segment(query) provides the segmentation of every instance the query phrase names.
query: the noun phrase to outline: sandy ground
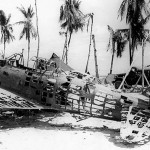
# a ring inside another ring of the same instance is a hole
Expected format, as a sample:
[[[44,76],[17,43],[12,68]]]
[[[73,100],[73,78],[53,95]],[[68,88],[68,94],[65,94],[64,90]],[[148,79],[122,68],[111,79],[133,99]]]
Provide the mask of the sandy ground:
[[[3,150],[47,150],[51,149],[56,150],[71,150],[69,149],[77,150],[75,149],[82,150],[89,150],[108,149],[111,147],[112,150],[120,149],[120,145],[119,147],[115,146],[113,142],[109,141],[109,135],[100,133],[101,132],[83,131],[69,131],[62,129],[56,129],[48,130],[32,128],[19,128],[17,129],[4,131],[0,133],[0,141],[1,141],[0,145],[0,149]]]
[[[138,150],[148,150],[150,147],[150,139],[148,139],[146,143],[134,143],[130,144],[122,141],[119,135],[119,128],[120,124],[119,122],[109,121],[103,119],[85,118],[81,121],[79,116],[74,115],[67,113],[54,114],[54,113],[46,113],[37,115],[33,117],[28,120],[27,118],[15,120],[9,120],[9,119],[1,121],[0,140],[0,150],[47,150],[51,149],[56,150],[100,150],[98,149],[107,150],[109,149],[114,150],[126,149],[130,148]]]
[[[144,143],[135,143],[129,144],[120,139],[119,133],[120,126],[120,122],[117,122],[108,120],[93,118],[84,118],[83,116],[75,115],[67,113],[61,113],[46,112],[40,113],[33,116],[27,117],[3,118],[0,119],[0,150],[59,150],[110,150],[108,149],[115,150],[129,149],[144,150],[149,150],[150,146],[150,138]]]

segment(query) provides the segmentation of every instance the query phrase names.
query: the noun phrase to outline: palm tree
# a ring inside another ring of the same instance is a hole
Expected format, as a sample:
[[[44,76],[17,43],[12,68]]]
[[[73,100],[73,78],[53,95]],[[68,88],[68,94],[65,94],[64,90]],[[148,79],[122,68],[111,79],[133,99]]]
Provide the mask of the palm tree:
[[[110,36],[108,45],[107,52],[110,48],[112,53],[111,65],[110,70],[110,74],[112,73],[113,63],[115,54],[116,52],[117,57],[122,57],[122,54],[125,49],[125,46],[128,40],[128,29],[123,29],[114,31],[108,24],[108,31],[110,32]]]
[[[144,38],[143,30],[143,26],[140,25],[142,25],[141,22],[143,19],[145,14],[146,16],[150,14],[149,11],[149,9],[147,3],[146,4],[145,0],[123,0],[123,2],[121,4],[118,12],[120,17],[121,17],[121,22],[126,12],[126,23],[129,24],[129,47],[130,63],[131,64],[133,60],[134,51],[137,44],[137,41],[142,41],[140,40]]]
[[[13,33],[13,28],[11,23],[10,25],[10,20],[11,16],[10,14],[7,18],[3,10],[0,10],[0,20],[1,34],[1,41],[4,45],[4,49],[3,56],[5,59],[5,54],[6,42],[9,43],[9,42],[14,40],[15,38],[12,33]]]
[[[21,39],[25,36],[26,36],[26,40],[28,40],[28,53],[27,66],[28,68],[29,59],[30,49],[30,45],[31,37],[34,38],[36,38],[37,34],[32,22],[33,17],[34,15],[33,8],[31,6],[31,4],[26,11],[25,9],[22,5],[22,8],[17,7],[20,12],[24,15],[25,19],[24,21],[20,21],[15,24],[23,25],[23,29],[20,35],[20,39]]]
[[[72,34],[75,30],[76,33],[79,29],[83,30],[84,22],[84,16],[82,12],[80,10],[80,3],[82,2],[75,0],[65,0],[65,4],[63,4],[60,8],[60,16],[59,20],[61,24],[61,28],[64,29],[66,29],[66,33],[67,33],[66,39],[68,38],[67,42],[66,43],[65,47],[67,47],[65,54],[66,60],[66,65],[68,62],[68,50],[71,39]],[[69,39],[68,37],[69,35]]]

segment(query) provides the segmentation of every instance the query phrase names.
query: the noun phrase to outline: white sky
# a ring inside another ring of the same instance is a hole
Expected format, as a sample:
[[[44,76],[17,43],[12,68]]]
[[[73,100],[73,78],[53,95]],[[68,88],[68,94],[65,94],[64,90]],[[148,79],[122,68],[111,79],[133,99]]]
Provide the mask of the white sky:
[[[111,57],[111,53],[106,51],[109,38],[109,33],[107,29],[107,25],[109,25],[114,29],[127,27],[124,22],[120,22],[120,19],[117,19],[118,15],[117,13],[120,5],[122,1],[120,0],[82,0],[81,5],[81,11],[85,14],[94,12],[94,19],[93,34],[95,34],[97,54],[99,71],[100,75],[107,75],[110,69]],[[59,13],[60,7],[64,1],[62,0],[37,0],[39,21],[39,30],[41,43],[40,44],[40,57],[44,57],[49,58],[54,51],[58,56],[62,56],[63,47],[64,45],[65,37],[59,35],[59,31],[61,31],[60,27],[59,18]],[[88,54],[89,40],[89,33],[87,33],[86,28],[83,32],[79,31],[80,32],[72,34],[72,39],[70,44],[69,55],[69,64],[75,69],[82,71],[86,70],[85,69]],[[6,0],[4,1],[0,0],[0,9],[5,11],[7,17],[10,13],[12,15],[11,24],[24,19],[22,14],[16,8],[22,5],[27,9],[31,4],[35,11],[34,0]],[[24,47],[25,51],[25,54],[27,54],[27,42],[24,38],[19,41],[19,35],[21,31],[22,27],[15,25],[14,28],[14,33],[16,40],[6,45],[6,57],[16,52],[20,52]],[[121,59],[119,58],[115,58],[113,72],[115,73],[124,72],[128,69],[129,65],[128,47],[127,45],[126,51]],[[95,73],[93,48],[92,46],[92,50],[89,67],[90,72],[93,74]],[[31,42],[31,56],[36,56],[37,44],[37,39],[35,42],[34,38]],[[140,65],[141,61],[140,56],[135,63],[136,65]],[[150,64],[147,57],[145,61],[147,65]],[[3,50],[3,44],[0,45],[0,50]],[[146,55],[150,55],[150,54],[146,51]],[[149,44],[146,50],[148,51]],[[141,48],[138,49],[141,50]]]

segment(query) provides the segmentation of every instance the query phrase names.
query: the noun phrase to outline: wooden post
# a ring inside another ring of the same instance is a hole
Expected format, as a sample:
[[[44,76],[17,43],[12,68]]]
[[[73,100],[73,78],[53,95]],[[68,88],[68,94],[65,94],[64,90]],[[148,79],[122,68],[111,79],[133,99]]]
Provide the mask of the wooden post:
[[[37,4],[36,0],[35,0],[35,4],[36,14],[36,22],[37,30],[38,42],[37,55],[37,57],[35,69],[37,70],[38,62],[39,53],[40,41],[39,31],[38,24],[38,19],[37,8]]]
[[[145,77],[144,68],[144,51],[145,43],[147,40],[149,36],[149,35],[144,39],[146,40],[142,40],[142,74],[138,80],[132,91],[134,90],[135,86],[137,86],[138,83],[141,77],[142,77],[142,92],[144,92],[144,87],[145,85],[144,82],[145,79],[149,87],[150,84],[146,76]]]
[[[94,49],[94,53],[95,63],[95,67],[96,77],[99,78],[98,68],[97,59],[96,49],[95,40],[95,36],[93,34],[92,36]]]
[[[68,31],[67,29],[66,38],[66,51],[65,56],[66,60],[66,64],[68,64],[68,42],[67,35]]]
[[[91,98],[90,101],[91,100],[90,110],[90,114],[92,117],[92,104],[93,102]]]
[[[142,76],[141,74],[138,80],[135,85],[131,91],[132,92],[134,92],[134,90],[139,82]]]
[[[145,85],[144,83],[145,77],[147,82],[147,79],[144,72],[144,50],[145,44],[149,36],[149,33],[143,41],[142,39],[142,92],[144,91],[144,87]]]
[[[144,77],[148,85],[149,87],[150,85],[150,84],[144,72]]]
[[[142,91],[143,93],[144,85],[144,50],[145,42],[146,41],[142,40]]]
[[[126,74],[123,79],[123,80],[120,85],[118,89],[119,90],[120,90],[124,83],[126,79],[126,78],[128,75],[130,71],[133,66],[136,59],[137,59],[137,55],[134,60],[132,62]]]

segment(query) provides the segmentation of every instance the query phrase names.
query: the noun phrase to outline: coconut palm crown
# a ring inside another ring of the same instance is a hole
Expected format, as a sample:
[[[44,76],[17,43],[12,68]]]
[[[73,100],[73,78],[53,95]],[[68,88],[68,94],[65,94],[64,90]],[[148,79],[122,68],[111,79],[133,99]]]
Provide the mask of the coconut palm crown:
[[[117,57],[122,57],[122,53],[124,52],[126,43],[127,43],[129,36],[129,30],[127,29],[116,30],[114,31],[108,24],[108,30],[110,33],[109,41],[108,43],[107,52],[110,48],[112,53],[111,65],[110,70],[110,74],[112,73],[113,63],[114,57],[116,52]]]
[[[145,0],[123,0],[121,4],[118,12],[121,19],[121,22],[126,15],[126,23],[129,24],[129,48],[130,60],[130,64],[132,63],[133,59],[134,51],[137,45],[137,42],[140,43],[144,37],[144,32],[143,32],[144,27],[143,20],[145,20],[144,16],[146,16],[147,20],[148,20],[147,16],[149,16],[150,12],[149,13],[149,8]]]
[[[67,35],[69,32],[69,38],[67,44],[68,48],[69,46],[72,34],[75,30],[76,33],[79,29],[83,30],[84,24],[84,16],[82,12],[80,10],[80,3],[82,2],[75,0],[65,0],[65,2],[60,8],[60,16],[59,20],[61,24],[61,28],[64,29],[66,29]],[[66,56],[67,58],[67,53]]]
[[[9,43],[9,42],[14,40],[15,38],[12,33],[13,33],[13,28],[11,23],[10,25],[10,20],[11,16],[10,14],[7,18],[3,10],[0,10],[0,23],[1,35],[1,39],[0,40],[2,44],[3,42],[4,46],[3,56],[5,59],[5,54],[6,42]]]
[[[128,42],[130,38],[130,29],[118,29],[114,31],[108,24],[108,30],[110,33],[109,41],[107,50],[107,52],[110,48],[112,52],[112,55],[111,66],[110,73],[112,73],[113,62],[114,58],[114,54],[116,53],[117,57],[122,57],[122,55],[125,49],[125,47]],[[144,27],[149,20],[150,16],[149,14],[147,17],[143,19],[143,18],[133,26],[135,26],[133,33],[134,32],[135,37],[133,41],[135,47],[136,49],[138,45],[142,45],[142,41],[146,39],[147,42],[150,42],[150,37],[146,38],[147,36],[150,32],[150,30],[146,29],[144,29]]]

